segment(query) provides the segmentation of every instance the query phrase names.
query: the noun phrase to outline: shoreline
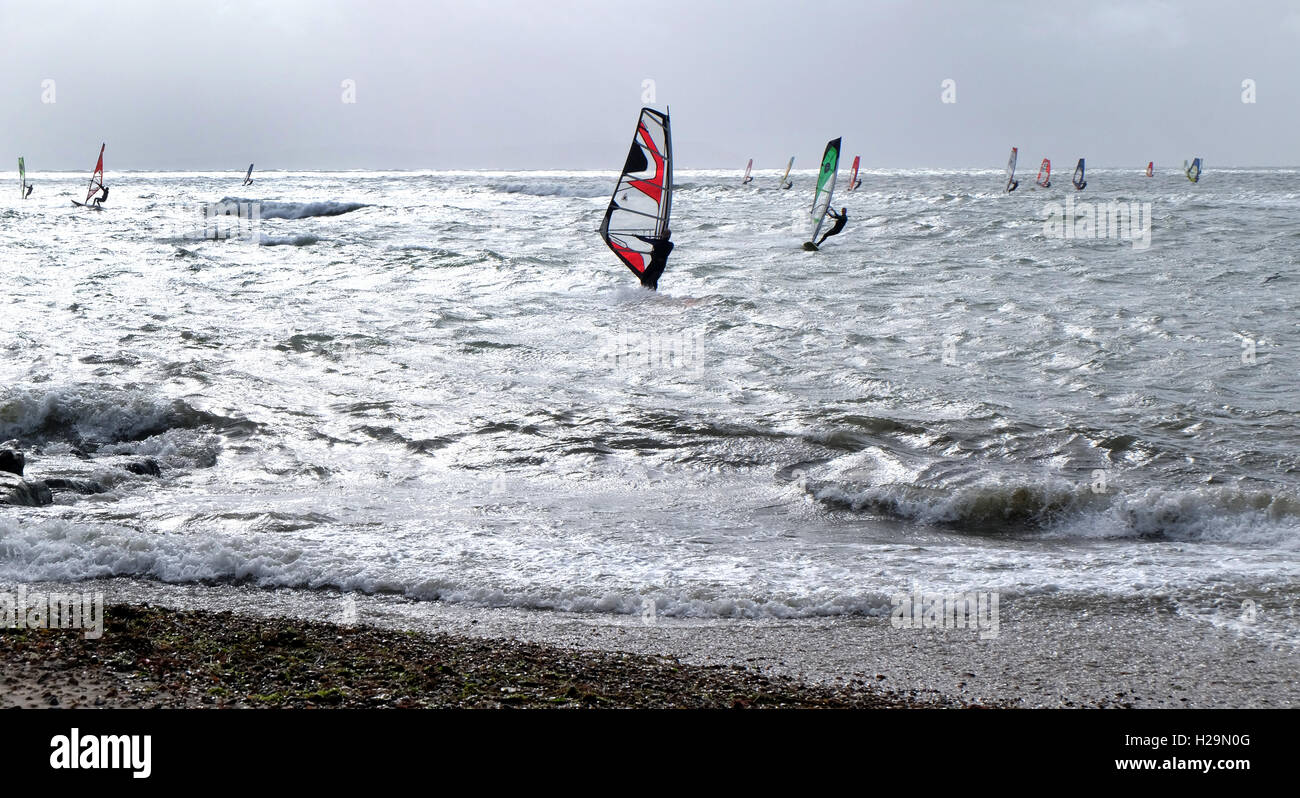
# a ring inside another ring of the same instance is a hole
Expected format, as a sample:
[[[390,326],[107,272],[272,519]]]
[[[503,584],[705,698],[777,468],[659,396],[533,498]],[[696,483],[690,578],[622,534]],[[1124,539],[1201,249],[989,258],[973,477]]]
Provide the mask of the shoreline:
[[[26,583],[26,590],[107,595],[105,650],[119,654],[166,643],[165,656],[187,663],[199,652],[235,645],[250,656],[287,656],[277,641],[308,637],[317,645],[366,632],[351,668],[363,671],[368,651],[382,659],[386,644],[433,641],[410,651],[430,661],[446,655],[465,673],[526,651],[529,658],[562,666],[556,673],[589,674],[596,694],[618,687],[601,706],[723,706],[718,702],[700,704],[683,682],[673,682],[653,663],[666,663],[712,685],[709,674],[739,673],[742,681],[717,683],[717,690],[778,690],[762,694],[794,706],[914,706],[1114,707],[1123,708],[1235,708],[1300,706],[1300,686],[1292,677],[1300,668],[1300,652],[1193,616],[1173,603],[1091,602],[1083,606],[1069,599],[1006,600],[998,639],[984,640],[968,630],[898,630],[886,618],[854,616],[792,620],[662,619],[648,624],[636,616],[485,607],[413,600],[397,596],[263,588],[225,584],[169,584],[118,577],[75,583]],[[6,692],[42,696],[33,686],[61,675],[61,668],[27,656],[40,648],[13,648],[14,631],[0,630],[0,651],[10,677]],[[90,656],[85,641],[60,651],[73,667]],[[135,618],[147,606],[149,614],[129,636],[117,633],[114,624]],[[259,640],[229,638],[251,628],[270,629],[269,649]],[[644,677],[662,689],[644,695],[625,687]],[[307,695],[313,677],[303,672],[290,686]],[[163,673],[152,663],[131,678],[142,679]],[[868,698],[843,698],[842,691],[867,691]],[[497,673],[502,687],[511,687],[509,673]],[[447,702],[415,705],[458,706]]]
[[[179,610],[147,605],[107,604],[103,637],[90,641],[80,629],[11,629],[0,632],[0,659],[5,673],[0,708],[508,708],[823,708],[860,709],[983,706],[949,700],[927,701],[896,695],[860,680],[837,687],[805,683],[784,675],[769,675],[738,665],[693,666],[674,658],[622,652],[584,651],[511,639],[422,633],[285,618],[258,617],[229,611]]]

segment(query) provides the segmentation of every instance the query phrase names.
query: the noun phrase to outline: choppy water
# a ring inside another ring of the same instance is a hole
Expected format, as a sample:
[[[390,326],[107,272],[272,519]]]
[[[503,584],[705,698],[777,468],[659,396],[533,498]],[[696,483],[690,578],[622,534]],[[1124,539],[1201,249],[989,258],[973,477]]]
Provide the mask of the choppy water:
[[[1300,431],[1297,427],[1297,257],[1300,253],[1300,173],[1293,170],[1213,170],[1193,186],[1176,169],[1148,180],[1133,171],[1094,170],[1078,200],[1151,202],[1151,246],[1046,237],[1046,204],[1076,194],[1067,186],[1002,194],[1000,171],[866,173],[859,192],[839,195],[851,222],[818,253],[801,252],[792,216],[812,201],[809,172],[783,193],[773,172],[742,189],[736,172],[678,172],[673,229],[677,246],[657,294],[643,291],[594,234],[614,181],[613,173],[266,173],[249,189],[235,175],[139,173],[111,175],[111,209],[99,214],[72,209],[83,175],[37,175],[33,200],[1,199],[0,440],[18,438],[29,453],[28,476],[93,479],[106,493],[58,492],[52,508],[0,508],[0,579],[65,580],[121,575],[175,582],[244,581],[266,586],[399,592],[409,597],[550,609],[639,613],[648,598],[669,616],[792,616],[878,613],[911,587],[1102,599],[1168,597],[1191,614],[1233,612],[1248,598],[1265,610],[1254,630],[1294,644],[1300,627],[1291,610],[1300,589]],[[259,243],[191,240],[180,206],[225,198],[264,201]],[[123,471],[127,456],[158,459],[161,479]]]

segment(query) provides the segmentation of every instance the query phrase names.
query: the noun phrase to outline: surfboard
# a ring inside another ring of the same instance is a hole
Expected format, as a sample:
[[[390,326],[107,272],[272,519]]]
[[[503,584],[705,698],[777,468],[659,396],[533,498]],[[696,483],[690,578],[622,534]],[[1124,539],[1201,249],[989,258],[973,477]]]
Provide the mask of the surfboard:
[[[655,289],[673,247],[669,225],[672,194],[672,147],[669,115],[645,106],[641,111],[636,130],[616,187],[599,230],[601,237],[607,245],[647,288]]]
[[[77,207],[92,209],[95,210],[100,211],[104,210],[102,206],[98,205],[88,204],[84,204],[73,200],[71,204]]]

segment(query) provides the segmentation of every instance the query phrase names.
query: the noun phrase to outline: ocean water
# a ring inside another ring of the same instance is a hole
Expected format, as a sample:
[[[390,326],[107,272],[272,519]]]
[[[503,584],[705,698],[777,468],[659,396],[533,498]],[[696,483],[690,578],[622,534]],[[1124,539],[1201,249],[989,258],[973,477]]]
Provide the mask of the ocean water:
[[[1175,167],[1147,180],[1137,169],[1091,171],[1087,191],[1074,193],[1063,174],[1052,188],[1003,193],[1000,170],[865,172],[860,190],[836,195],[850,223],[817,254],[800,250],[813,175],[796,171],[794,190],[778,191],[775,171],[742,188],[738,171],[677,171],[673,224],[675,248],[657,294],[641,289],[595,234],[615,179],[613,172],[262,173],[245,189],[238,174],[115,173],[107,211],[77,211],[84,175],[36,173],[33,199],[19,201],[15,174],[0,202],[0,441],[17,439],[28,455],[28,476],[93,482],[95,492],[57,491],[49,508],[0,507],[0,581],[74,581],[115,576],[175,583],[400,594],[413,599],[561,611],[662,615],[698,618],[887,615],[895,594],[912,591],[998,591],[1004,603],[1046,595],[1081,605],[1161,599],[1208,623],[1232,622],[1246,605],[1261,610],[1243,631],[1285,645],[1300,643],[1300,435],[1297,378],[1300,170],[1215,170],[1192,186]],[[1044,225],[1069,200],[1076,208],[1149,202],[1149,239],[1062,237]],[[197,204],[222,200],[260,204],[257,218],[226,221],[232,237],[214,240]],[[134,475],[123,466],[146,456],[161,464],[162,476]]]

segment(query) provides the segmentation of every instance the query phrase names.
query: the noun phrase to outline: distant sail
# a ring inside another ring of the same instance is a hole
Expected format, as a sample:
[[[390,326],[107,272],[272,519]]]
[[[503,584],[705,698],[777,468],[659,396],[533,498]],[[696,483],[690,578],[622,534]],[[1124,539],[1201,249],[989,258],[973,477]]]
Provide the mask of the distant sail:
[[[783,175],[780,184],[782,188],[787,187],[788,177],[794,162],[794,156],[791,156],[784,174]]]
[[[1085,158],[1080,158],[1077,164],[1072,181],[1072,183],[1077,190],[1082,190],[1086,187],[1085,172]]]
[[[253,171],[254,165],[253,163],[250,163],[245,178],[244,185],[251,183],[251,176]]]
[[[1150,161],[1146,167],[1145,176],[1149,177],[1153,177],[1153,161]]]
[[[750,183],[752,181],[751,172],[754,159],[750,158],[747,164],[742,182],[742,185]]]
[[[817,186],[811,211],[811,217],[813,226],[810,241],[815,243],[830,205],[836,183],[842,138],[836,138],[827,144],[821,164]]]
[[[20,180],[20,197],[26,199],[26,191],[25,168],[24,158],[21,155],[18,159],[18,164]]]
[[[1019,183],[1014,180],[1015,169],[1017,163],[1018,149],[1012,146],[1007,168],[1006,176],[1007,182],[1006,190],[1008,193],[1015,190]]]
[[[1050,187],[1050,181],[1051,165],[1049,159],[1044,158],[1041,164],[1039,173],[1036,179],[1037,185],[1044,188]]]
[[[1199,157],[1195,157],[1189,167],[1185,160],[1185,173],[1189,181],[1195,183],[1199,182],[1202,170],[1202,159]]]
[[[601,237],[610,248],[639,278],[642,285],[654,289],[665,267],[667,258],[673,247],[669,225],[672,191],[672,153],[669,115],[647,107],[641,110],[637,128],[617,185],[599,230]]]
[[[89,203],[96,193],[103,189],[103,159],[105,147],[105,143],[102,143],[97,163],[91,178],[85,202]]]
[[[860,156],[855,156],[851,169],[851,174],[849,184],[847,191],[852,192],[860,183],[857,178],[859,170],[860,160]]]

